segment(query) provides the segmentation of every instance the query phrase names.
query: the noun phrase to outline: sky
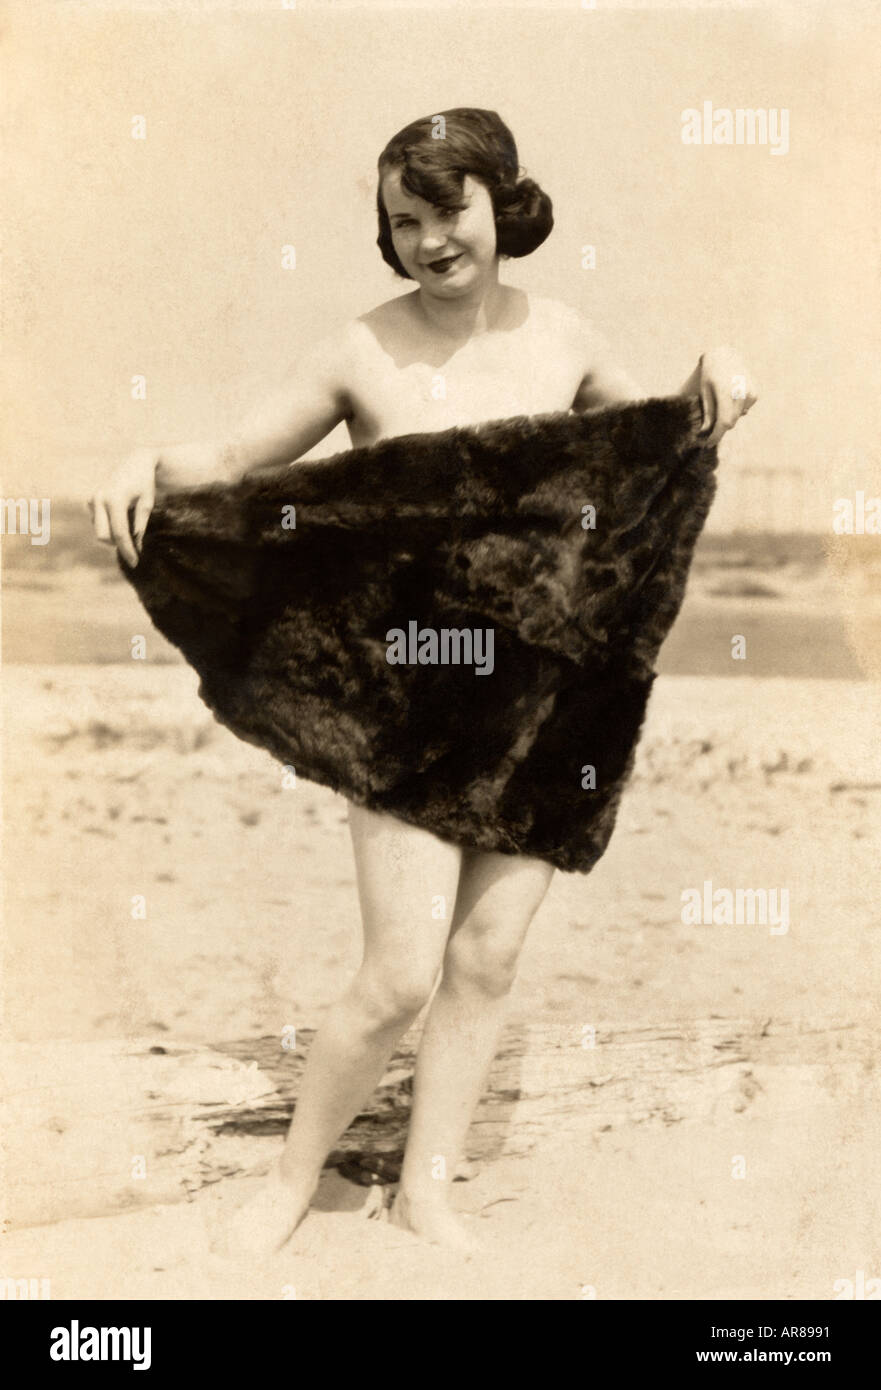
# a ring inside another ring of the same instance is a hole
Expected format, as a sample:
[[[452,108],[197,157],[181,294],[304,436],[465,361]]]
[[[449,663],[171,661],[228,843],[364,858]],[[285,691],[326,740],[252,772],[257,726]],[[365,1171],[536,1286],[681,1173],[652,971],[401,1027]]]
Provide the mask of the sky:
[[[841,3],[773,10],[712,4],[689,7],[559,4],[487,5],[194,4],[14,3],[7,6],[3,119],[8,209],[4,226],[2,495],[86,496],[118,457],[137,445],[220,436],[333,325],[411,287],[395,278],[376,251],[375,159],[390,136],[412,119],[458,105],[493,107],[513,129],[522,163],[553,197],[556,228],[539,252],[503,266],[502,279],[580,307],[611,340],[622,363],[653,394],[677,390],[705,348],[729,342],[743,354],[760,387],[761,401],[725,444],[716,525],[746,506],[771,508],[773,524],[824,524],[835,497],[878,486],[881,353],[878,130],[881,11],[875,4]],[[787,109],[789,152],[774,156],[768,146],[683,145],[682,112],[708,101],[718,108]],[[310,453],[318,457],[349,445],[341,428]],[[146,399],[131,398],[134,375],[146,377]],[[282,268],[283,246],[296,249],[296,269]],[[596,247],[596,268],[581,265],[584,245]],[[134,117],[143,117],[146,139],[132,138]],[[776,471],[770,491],[759,475]]]

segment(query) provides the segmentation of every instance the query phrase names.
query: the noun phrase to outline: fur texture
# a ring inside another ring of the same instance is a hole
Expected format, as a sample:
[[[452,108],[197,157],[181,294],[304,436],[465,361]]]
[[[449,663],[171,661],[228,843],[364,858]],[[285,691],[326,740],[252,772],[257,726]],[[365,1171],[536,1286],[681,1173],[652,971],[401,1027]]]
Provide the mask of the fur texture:
[[[698,442],[700,401],[671,397],[584,414],[548,414],[394,438],[334,456],[168,497],[153,510],[137,569],[120,564],[158,629],[177,645],[201,677],[200,695],[221,723],[296,768],[297,774],[468,847],[542,857],[563,870],[589,872],[607,847],[645,713],[657,652],[680,608],[693,549],[714,495],[716,454]],[[422,628],[494,629],[494,671],[480,677],[471,665],[389,665],[387,633],[413,620]],[[282,528],[282,508],[296,506],[296,529]],[[582,526],[585,503],[597,509],[595,530]],[[582,786],[584,766],[595,767],[595,788]]]

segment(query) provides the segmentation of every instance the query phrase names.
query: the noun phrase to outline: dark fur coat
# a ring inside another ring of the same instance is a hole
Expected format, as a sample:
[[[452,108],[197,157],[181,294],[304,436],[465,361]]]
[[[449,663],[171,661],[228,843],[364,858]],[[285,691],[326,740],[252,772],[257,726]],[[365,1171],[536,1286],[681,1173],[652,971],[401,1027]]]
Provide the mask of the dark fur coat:
[[[137,569],[122,567],[158,629],[178,647],[201,677],[200,695],[221,722],[311,780],[468,847],[538,856],[564,870],[588,872],[606,849],[645,713],[657,652],[680,608],[694,546],[714,496],[716,454],[698,443],[699,400],[672,398],[618,406],[588,415],[548,414],[394,438],[338,455],[171,496],[153,509]],[[479,675],[472,664],[389,664],[389,633],[416,621],[420,629],[493,629],[493,672]]]

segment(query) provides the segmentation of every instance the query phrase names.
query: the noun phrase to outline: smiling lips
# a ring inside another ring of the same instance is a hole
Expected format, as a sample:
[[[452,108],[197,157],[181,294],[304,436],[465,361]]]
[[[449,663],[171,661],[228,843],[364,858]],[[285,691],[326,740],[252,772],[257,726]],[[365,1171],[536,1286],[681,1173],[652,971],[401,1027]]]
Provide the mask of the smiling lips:
[[[428,264],[428,268],[437,274],[443,274],[461,257],[462,253],[458,253],[455,255],[436,260]]]

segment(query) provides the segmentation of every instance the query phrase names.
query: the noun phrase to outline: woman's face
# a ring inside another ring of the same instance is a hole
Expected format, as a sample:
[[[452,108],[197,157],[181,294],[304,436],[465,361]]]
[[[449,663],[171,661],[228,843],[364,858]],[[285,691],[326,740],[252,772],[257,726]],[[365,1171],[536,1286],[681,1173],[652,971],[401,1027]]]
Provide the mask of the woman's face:
[[[485,186],[470,175],[465,176],[461,201],[465,204],[461,211],[447,211],[409,193],[400,186],[400,170],[393,170],[382,178],[381,191],[391,228],[394,248],[403,267],[414,280],[432,295],[443,298],[457,298],[479,286],[496,261],[496,230],[491,198]]]

